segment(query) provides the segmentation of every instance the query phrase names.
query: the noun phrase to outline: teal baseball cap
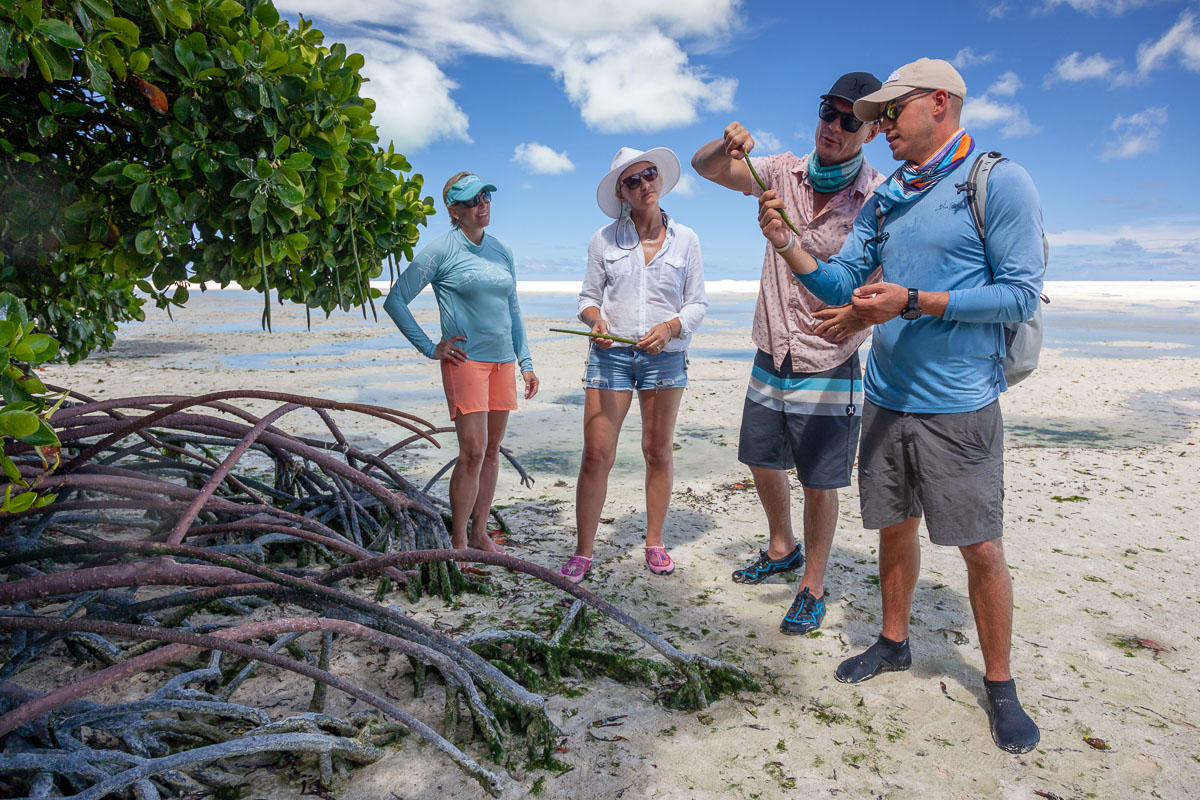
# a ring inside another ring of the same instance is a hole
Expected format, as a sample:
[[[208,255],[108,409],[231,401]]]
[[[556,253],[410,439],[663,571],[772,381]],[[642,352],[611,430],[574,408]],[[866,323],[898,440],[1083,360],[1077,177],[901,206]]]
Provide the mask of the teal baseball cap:
[[[445,194],[444,200],[447,205],[471,199],[482,191],[496,192],[497,186],[490,184],[485,184],[477,175],[469,174],[454,183]]]

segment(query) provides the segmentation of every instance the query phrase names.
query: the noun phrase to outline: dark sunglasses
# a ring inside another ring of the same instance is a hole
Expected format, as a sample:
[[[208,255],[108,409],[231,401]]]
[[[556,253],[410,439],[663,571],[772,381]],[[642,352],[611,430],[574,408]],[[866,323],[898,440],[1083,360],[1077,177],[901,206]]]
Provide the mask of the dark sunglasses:
[[[657,166],[651,165],[640,172],[624,178],[621,182],[630,190],[636,189],[641,183],[643,179],[648,183],[657,179],[659,174]]]
[[[855,114],[839,112],[835,106],[828,101],[822,101],[819,107],[818,115],[822,121],[828,122],[832,122],[836,119],[840,119],[840,125],[843,130],[849,133],[857,132],[864,123],[853,115]]]
[[[486,202],[490,203],[491,199],[491,192],[485,190],[480,192],[472,198],[467,200],[458,201],[458,204],[466,208],[474,208],[481,202]]]
[[[906,107],[909,103],[900,104],[901,100],[910,100],[920,96],[933,93],[935,89],[929,89],[911,92],[889,102],[884,107],[881,116],[881,120],[895,121]]]

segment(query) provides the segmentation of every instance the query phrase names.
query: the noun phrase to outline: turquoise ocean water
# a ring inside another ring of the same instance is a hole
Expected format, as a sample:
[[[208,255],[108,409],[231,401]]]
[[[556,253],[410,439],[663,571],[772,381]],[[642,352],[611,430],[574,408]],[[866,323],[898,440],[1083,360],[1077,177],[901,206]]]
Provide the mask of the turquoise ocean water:
[[[1144,300],[1102,304],[1060,298],[1045,306],[1045,346],[1063,349],[1069,355],[1121,358],[1141,358],[1163,354],[1200,358],[1200,302],[1167,307]],[[229,355],[227,365],[233,368],[272,368],[281,356],[333,356],[364,350],[364,346],[406,348],[409,344],[384,316],[380,307],[379,336],[365,341],[361,338],[340,342],[325,342],[300,351]],[[691,356],[750,361],[755,353],[749,339],[755,301],[753,294],[711,294],[707,321],[720,321],[727,332],[745,331],[746,347],[726,350],[693,348]],[[198,331],[257,331],[262,300],[258,294],[237,290],[211,290],[201,295],[192,295],[208,309],[223,308],[225,321],[193,322]],[[522,310],[527,319],[571,320],[575,317],[576,299],[575,294],[532,292],[521,296]],[[327,320],[315,313],[313,323],[323,329],[363,326],[361,312],[336,312]],[[434,296],[427,291],[412,302],[413,311],[436,309]],[[539,331],[537,325],[528,326],[531,345],[553,334]],[[289,322],[274,326],[279,330],[303,329],[291,314]],[[343,366],[357,366],[346,361]]]

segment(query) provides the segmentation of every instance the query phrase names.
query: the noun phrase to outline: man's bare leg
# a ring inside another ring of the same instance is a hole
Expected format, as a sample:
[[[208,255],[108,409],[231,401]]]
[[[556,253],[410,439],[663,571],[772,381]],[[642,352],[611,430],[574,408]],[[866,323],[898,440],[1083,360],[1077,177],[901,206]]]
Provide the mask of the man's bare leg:
[[[877,642],[865,651],[842,662],[836,670],[835,677],[844,683],[858,683],[869,679],[882,672],[907,670],[911,665],[911,654],[907,639],[912,602],[920,567],[920,544],[918,536],[919,518],[914,517],[880,531],[879,574],[882,598],[883,630]]]
[[[821,490],[804,488],[804,516],[805,570],[797,588],[798,593],[807,587],[814,599],[821,599],[824,594],[824,579],[838,520],[839,510],[837,489]]]
[[[769,536],[768,557],[774,560],[781,559],[792,553],[796,545],[790,513],[790,494],[789,475],[787,471],[755,467],[750,467],[756,490],[767,519]]]

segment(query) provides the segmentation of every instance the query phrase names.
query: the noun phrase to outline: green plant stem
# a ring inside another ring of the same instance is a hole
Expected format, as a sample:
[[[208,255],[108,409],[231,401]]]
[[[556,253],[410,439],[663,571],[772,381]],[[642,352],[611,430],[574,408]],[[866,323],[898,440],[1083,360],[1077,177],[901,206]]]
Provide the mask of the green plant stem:
[[[594,339],[606,339],[618,342],[636,345],[638,341],[630,339],[616,336],[609,334],[599,334],[589,331],[579,331],[567,329],[553,328],[548,328],[552,332],[557,332],[590,337]]]
[[[749,151],[747,151],[744,158],[745,162],[749,169],[751,175],[763,192],[768,191],[768,187],[758,174],[752,164],[749,157]],[[778,210],[783,221],[791,230],[796,236],[802,236],[801,232],[795,226],[782,208]]]

